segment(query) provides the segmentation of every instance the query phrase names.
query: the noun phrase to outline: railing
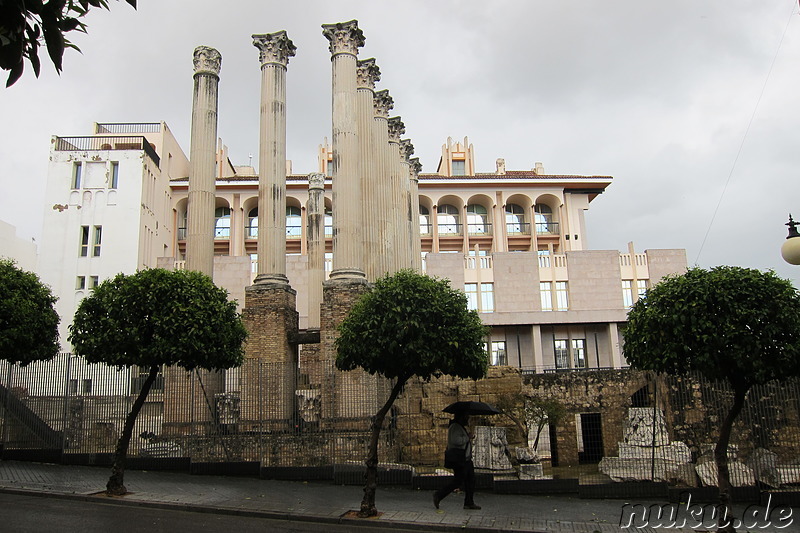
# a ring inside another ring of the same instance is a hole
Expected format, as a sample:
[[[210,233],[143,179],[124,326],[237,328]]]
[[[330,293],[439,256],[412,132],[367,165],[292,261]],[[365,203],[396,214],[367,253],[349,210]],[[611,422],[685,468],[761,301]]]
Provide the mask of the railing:
[[[130,134],[135,133],[159,133],[161,130],[161,123],[98,123],[96,126],[96,133]]]
[[[632,260],[636,266],[647,266],[647,256],[644,252],[640,254],[634,254],[633,257],[629,254],[620,254],[620,266],[625,267],[632,266]]]
[[[420,234],[423,236],[428,236],[432,234],[432,224],[426,224],[420,223]]]
[[[462,224],[438,224],[438,234],[441,236],[462,235]]]
[[[484,269],[491,269],[493,265],[491,256],[465,256],[465,268],[473,270],[477,268]]]
[[[537,235],[546,235],[551,234],[555,235],[559,234],[559,222],[536,222],[536,229]]]
[[[294,239],[298,239],[302,237],[302,228],[299,226],[286,226],[286,234],[287,238]]]
[[[177,239],[180,240],[186,240],[187,236],[187,228],[185,227],[179,227],[177,231]]]
[[[558,255],[539,255],[538,258],[540,268],[567,268],[567,260],[566,255],[560,254]]]
[[[508,235],[530,235],[530,223],[515,222],[513,223],[506,223],[506,231]]]
[[[160,164],[160,158],[144,136],[93,136],[91,137],[56,137],[56,141],[54,149],[57,151],[94,151],[117,150],[143,150],[158,167]]]
[[[467,226],[469,236],[470,235],[492,235],[492,225],[488,223],[469,223]]]
[[[230,238],[230,227],[217,227],[215,229],[214,238],[217,239],[222,240]]]
[[[258,236],[258,226],[256,225],[247,225],[249,226],[245,226],[245,233],[246,239],[256,239]]]

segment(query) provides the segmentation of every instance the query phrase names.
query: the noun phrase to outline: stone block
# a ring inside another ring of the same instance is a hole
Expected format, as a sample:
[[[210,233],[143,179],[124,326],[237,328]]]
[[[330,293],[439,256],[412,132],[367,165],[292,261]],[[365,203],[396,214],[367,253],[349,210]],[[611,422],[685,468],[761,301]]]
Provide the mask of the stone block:
[[[659,409],[645,408],[629,408],[628,413],[628,423],[624,437],[624,442],[636,446],[664,446],[669,444],[669,438],[665,421],[663,411]]]
[[[728,466],[731,485],[737,487],[751,486],[755,485],[755,476],[753,470],[743,463],[738,461],[731,461]],[[715,461],[706,461],[701,463],[697,464],[696,469],[698,475],[702,483],[707,486],[718,486],[718,473]]]
[[[543,467],[544,466],[540,463],[536,464],[519,464],[519,480],[544,479]]]
[[[650,446],[636,446],[625,443],[619,443],[619,457],[624,458],[635,458],[648,459],[653,457],[682,463],[687,463],[692,461],[692,457],[691,452],[686,444],[680,441],[677,441],[665,446],[656,446],[655,449]]]

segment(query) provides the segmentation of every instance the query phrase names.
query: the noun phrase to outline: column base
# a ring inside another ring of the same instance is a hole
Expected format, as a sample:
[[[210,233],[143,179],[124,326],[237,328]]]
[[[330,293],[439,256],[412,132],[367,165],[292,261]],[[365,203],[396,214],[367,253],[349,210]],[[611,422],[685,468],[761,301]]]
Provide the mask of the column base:
[[[334,284],[366,284],[366,276],[363,270],[352,268],[342,268],[333,270],[330,275],[327,283]]]
[[[264,285],[285,286],[289,286],[289,281],[287,276],[283,274],[258,274],[254,281],[254,285]]]

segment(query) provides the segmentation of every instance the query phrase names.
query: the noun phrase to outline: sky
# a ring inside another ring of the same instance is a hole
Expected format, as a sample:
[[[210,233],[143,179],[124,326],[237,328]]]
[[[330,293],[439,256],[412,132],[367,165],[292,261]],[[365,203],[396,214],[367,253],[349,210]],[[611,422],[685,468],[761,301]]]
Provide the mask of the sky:
[[[530,0],[276,1],[140,0],[137,11],[123,2],[111,2],[111,11],[96,10],[87,17],[88,33],[71,37],[83,52],[66,51],[60,77],[44,55],[39,79],[29,69],[15,85],[0,92],[0,219],[15,225],[20,238],[40,238],[50,137],[90,135],[93,122],[166,122],[188,155],[189,148],[194,47],[211,46],[222,52],[218,130],[234,165],[257,164],[260,67],[251,35],[286,30],[298,50],[287,70],[287,153],[295,173],[315,172],[317,147],[331,133],[331,57],[320,25],[357,19],[367,41],[358,58],[374,57],[382,73],[376,89],[388,89],[425,172],[435,172],[445,140],[469,138],[474,147],[478,172],[494,172],[496,159],[503,157],[509,170],[528,170],[541,161],[547,174],[611,175],[615,182],[591,203],[586,216],[589,248],[625,250],[632,240],[637,251],[659,248],[685,248],[689,266],[733,265],[774,271],[800,288],[800,267],[788,265],[779,257],[789,211],[800,217],[800,21],[797,0]]]

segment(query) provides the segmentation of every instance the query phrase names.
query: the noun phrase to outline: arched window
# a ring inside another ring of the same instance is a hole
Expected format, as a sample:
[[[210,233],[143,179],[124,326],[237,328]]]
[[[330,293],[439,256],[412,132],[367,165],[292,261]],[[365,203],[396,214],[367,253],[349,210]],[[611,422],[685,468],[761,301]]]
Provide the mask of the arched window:
[[[461,234],[459,219],[459,211],[457,207],[447,204],[438,206],[437,211],[437,215],[438,233],[441,235],[457,235]]]
[[[519,234],[530,234],[529,230],[525,221],[524,210],[519,204],[506,204],[505,208],[506,224],[507,233],[510,235]]]
[[[431,228],[430,211],[425,206],[419,205],[419,214],[420,234],[423,235],[431,235]]]
[[[302,225],[301,212],[300,208],[293,206],[286,206],[286,234],[288,238],[300,238],[302,234]]]
[[[551,208],[545,204],[540,204],[536,203],[534,208],[537,234],[551,234],[558,233],[558,224],[553,219],[553,213]]]
[[[254,207],[249,211],[248,215],[246,231],[247,238],[253,239],[258,237],[258,207]]]
[[[488,223],[487,209],[483,206],[478,204],[472,204],[467,206],[467,215],[468,231],[470,235],[481,234],[488,234],[490,231],[491,224]]]
[[[215,211],[215,239],[230,239],[231,215],[231,210],[227,207],[218,207]]]
[[[179,217],[180,220],[178,230],[178,240],[185,240],[187,237],[188,219],[188,215],[187,211],[182,211]]]

